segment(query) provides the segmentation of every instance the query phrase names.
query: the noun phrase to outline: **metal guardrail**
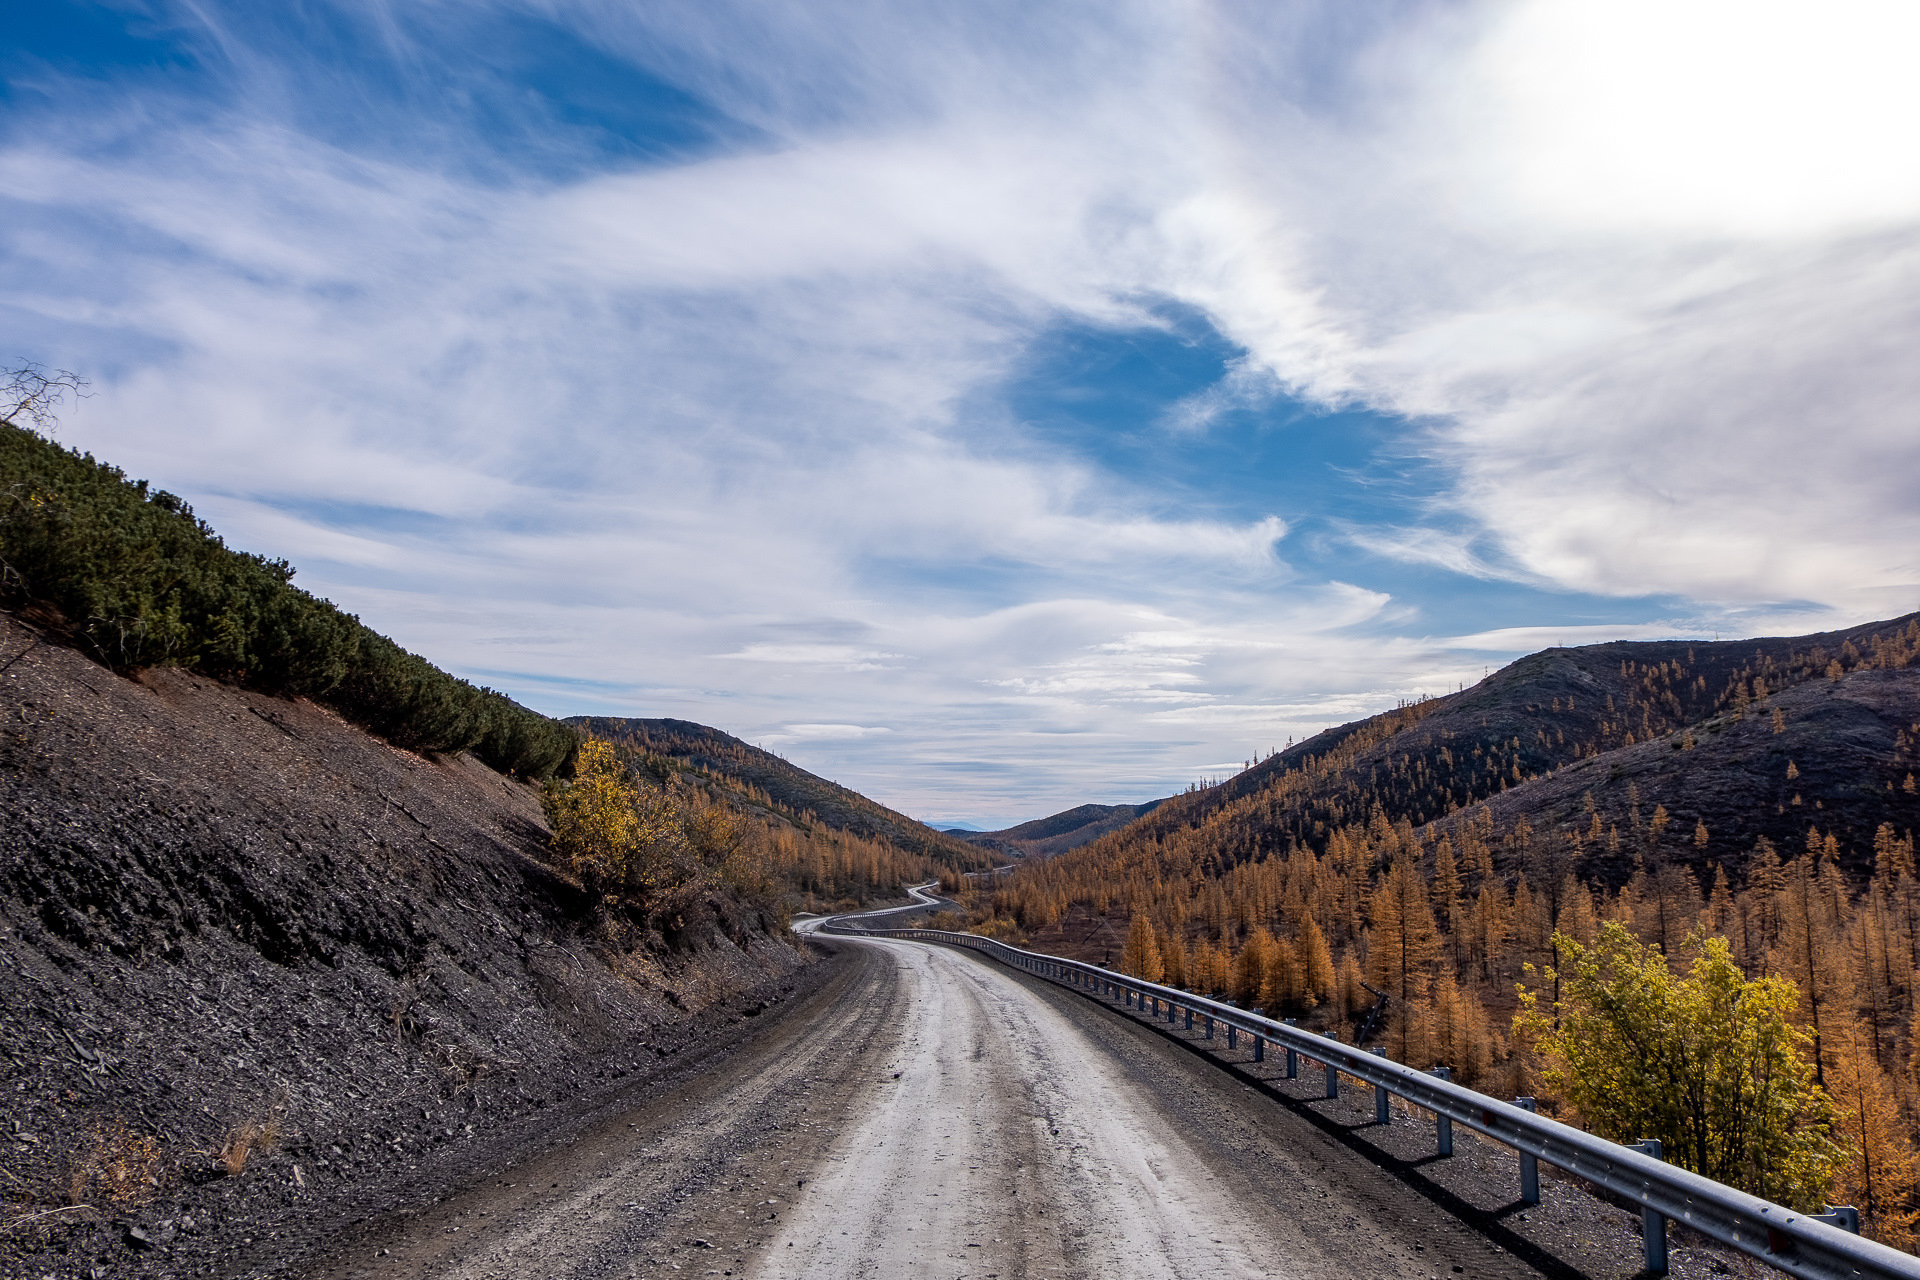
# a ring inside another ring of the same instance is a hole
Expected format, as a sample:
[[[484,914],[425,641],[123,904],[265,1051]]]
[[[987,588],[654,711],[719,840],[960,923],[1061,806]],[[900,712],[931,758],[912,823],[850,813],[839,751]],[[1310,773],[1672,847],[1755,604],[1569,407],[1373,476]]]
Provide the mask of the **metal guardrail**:
[[[1530,1097],[1507,1103],[1448,1082],[1444,1068],[1424,1073],[1371,1052],[1224,1003],[1076,961],[1025,951],[992,939],[929,929],[864,929],[841,923],[842,918],[825,920],[819,931],[844,936],[874,936],[938,942],[979,951],[1013,967],[1136,1007],[1156,1018],[1202,1020],[1210,1040],[1217,1025],[1225,1028],[1230,1048],[1242,1033],[1253,1037],[1254,1061],[1263,1061],[1268,1044],[1287,1053],[1287,1077],[1296,1077],[1302,1056],[1325,1069],[1325,1098],[1336,1097],[1340,1073],[1374,1086],[1376,1117],[1384,1122],[1389,1095],[1397,1095],[1435,1115],[1438,1154],[1452,1155],[1452,1125],[1458,1123],[1514,1149],[1520,1155],[1523,1202],[1538,1202],[1537,1164],[1543,1162],[1573,1173],[1642,1208],[1647,1271],[1666,1272],[1666,1219],[1673,1219],[1785,1272],[1809,1280],[1880,1277],[1920,1280],[1920,1259],[1842,1229],[1849,1219],[1857,1233],[1857,1217],[1849,1207],[1832,1207],[1823,1215],[1805,1215],[1661,1161],[1657,1143],[1622,1146],[1534,1113]]]

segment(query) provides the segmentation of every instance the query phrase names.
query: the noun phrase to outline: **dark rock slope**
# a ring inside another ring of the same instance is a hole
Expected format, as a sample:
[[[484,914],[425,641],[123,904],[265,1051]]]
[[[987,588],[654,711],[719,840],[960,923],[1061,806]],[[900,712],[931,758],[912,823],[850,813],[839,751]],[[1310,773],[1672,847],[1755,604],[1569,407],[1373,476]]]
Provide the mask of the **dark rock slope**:
[[[1920,667],[1894,670],[1864,669],[1794,685],[1740,711],[1716,714],[1694,727],[1587,758],[1504,791],[1486,801],[1498,830],[1509,831],[1521,818],[1542,835],[1589,832],[1595,815],[1605,827],[1629,832],[1664,807],[1669,819],[1659,851],[1707,878],[1718,863],[1740,884],[1757,837],[1766,835],[1787,859],[1799,855],[1810,829],[1835,838],[1841,866],[1858,881],[1874,873],[1874,833],[1883,823],[1903,838],[1920,829],[1920,795],[1907,787],[1920,766]],[[1617,889],[1632,873],[1633,840],[1616,849],[1590,838],[1577,870]],[[1696,848],[1696,832],[1704,827],[1705,838]]]
[[[172,670],[124,680],[0,617],[0,1140],[0,1275],[249,1274],[282,1270],[346,1222],[424,1199],[512,1154],[795,987],[804,958],[774,924],[722,900],[709,903],[711,921],[675,952],[607,942],[580,893],[537,857],[546,832],[536,792],[467,758],[429,759],[393,748],[310,703],[262,696]]]

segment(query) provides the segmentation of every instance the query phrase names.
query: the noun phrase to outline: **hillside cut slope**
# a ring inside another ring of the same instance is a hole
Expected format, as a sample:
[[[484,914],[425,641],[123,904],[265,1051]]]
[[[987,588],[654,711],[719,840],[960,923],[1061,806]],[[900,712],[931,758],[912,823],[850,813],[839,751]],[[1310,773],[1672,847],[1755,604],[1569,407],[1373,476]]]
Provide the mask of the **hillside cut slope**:
[[[717,1033],[801,981],[803,958],[770,921],[714,895],[674,938],[609,938],[582,893],[541,860],[546,831],[537,791],[461,755],[434,758],[393,747],[308,700],[280,698],[166,668],[123,679],[2,614],[0,621],[0,1078],[10,1121],[0,1181],[12,1230],[0,1239],[0,1274],[278,1271],[349,1220],[417,1202],[522,1148],[706,1035]]]

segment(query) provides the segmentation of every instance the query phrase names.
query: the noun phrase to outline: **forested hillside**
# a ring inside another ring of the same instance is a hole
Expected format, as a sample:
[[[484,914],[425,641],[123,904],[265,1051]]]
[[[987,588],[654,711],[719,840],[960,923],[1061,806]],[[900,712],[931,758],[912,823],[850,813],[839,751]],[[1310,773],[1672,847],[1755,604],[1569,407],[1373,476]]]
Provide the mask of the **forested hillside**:
[[[1920,895],[1911,834],[1920,824],[1920,621],[1911,616],[1836,634],[1719,644],[1620,644],[1534,654],[1461,693],[1418,703],[1320,735],[1215,788],[1178,795],[1128,827],[1049,860],[1026,863],[969,898],[975,928],[1028,935],[1035,945],[1257,1005],[1350,1040],[1360,1038],[1415,1066],[1450,1065],[1458,1079],[1501,1095],[1535,1093],[1579,1118],[1543,1071],[1552,1064],[1511,1031],[1518,986],[1570,961],[1572,946],[1595,948],[1613,921],[1666,955],[1680,981],[1716,935],[1746,977],[1789,980],[1809,1075],[1834,1105],[1833,1151],[1846,1153],[1831,1194],[1865,1206],[1881,1238],[1911,1243],[1920,1173],[1912,1138],[1920,1121]]]
[[[293,586],[291,565],[232,549],[179,498],[20,427],[0,422],[0,600],[47,642],[70,645],[121,675],[171,667],[276,696],[310,698],[404,749],[446,756],[468,751],[493,768],[537,781],[570,772],[579,730],[448,674],[361,624],[358,619]],[[751,843],[764,893],[787,897],[787,904],[858,902],[899,894],[901,884],[983,864],[986,855],[718,732],[686,721],[592,721],[596,729],[628,745],[690,815],[704,807],[715,782],[739,781],[725,803],[775,812],[776,838]]]
[[[674,766],[711,778],[731,780],[764,794],[765,801],[805,820],[870,839],[886,841],[904,853],[927,857],[963,870],[983,865],[983,857],[961,841],[890,809],[858,793],[803,770],[780,757],[716,729],[681,720],[574,717],[565,722],[583,731],[633,749],[641,757],[673,762]]]
[[[358,619],[291,585],[294,570],[287,563],[233,550],[179,498],[16,425],[0,421],[0,604],[119,673],[173,666],[273,694],[310,697],[403,748],[445,753],[469,750],[494,768],[526,777],[548,777],[566,764],[577,741],[571,731],[499,694],[457,679],[366,627]]]
[[[795,906],[810,910],[833,905],[852,905],[901,892],[902,885],[942,878],[957,883],[961,873],[991,865],[992,853],[966,844],[715,729],[679,720],[576,717],[566,723],[617,746],[621,758],[637,773],[688,806],[724,805],[750,822],[741,837],[751,843],[751,860],[787,888]]]
[[[1774,692],[1842,671],[1903,668],[1920,652],[1920,614],[1820,635],[1713,643],[1621,643],[1542,651],[1504,668],[1464,692],[1428,699],[1324,732],[1212,788],[1196,789],[1163,802],[1149,816],[1103,843],[1096,857],[1140,844],[1187,848],[1202,867],[1215,874],[1243,861],[1298,845],[1324,850],[1331,832],[1380,812],[1389,820],[1422,825],[1582,759],[1676,733],[1718,714],[1739,715]],[[1870,790],[1842,795],[1848,825],[1869,840],[1875,825],[1891,817],[1878,779]],[[1776,841],[1796,830],[1788,821],[1767,829]]]

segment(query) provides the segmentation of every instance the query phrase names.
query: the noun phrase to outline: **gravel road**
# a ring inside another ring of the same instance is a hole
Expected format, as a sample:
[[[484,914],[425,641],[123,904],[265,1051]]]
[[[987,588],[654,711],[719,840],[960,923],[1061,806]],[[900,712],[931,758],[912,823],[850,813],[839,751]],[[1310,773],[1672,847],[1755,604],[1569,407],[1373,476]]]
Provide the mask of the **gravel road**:
[[[315,1276],[610,1277],[665,1275],[960,1278],[1245,1276],[1340,1277],[1522,1276],[1542,1274],[1296,1111],[1120,1013],[964,952],[903,941],[831,939],[837,976],[761,1028],[718,1069],[682,1080],[596,1130],[416,1215],[384,1223],[351,1239]]]

